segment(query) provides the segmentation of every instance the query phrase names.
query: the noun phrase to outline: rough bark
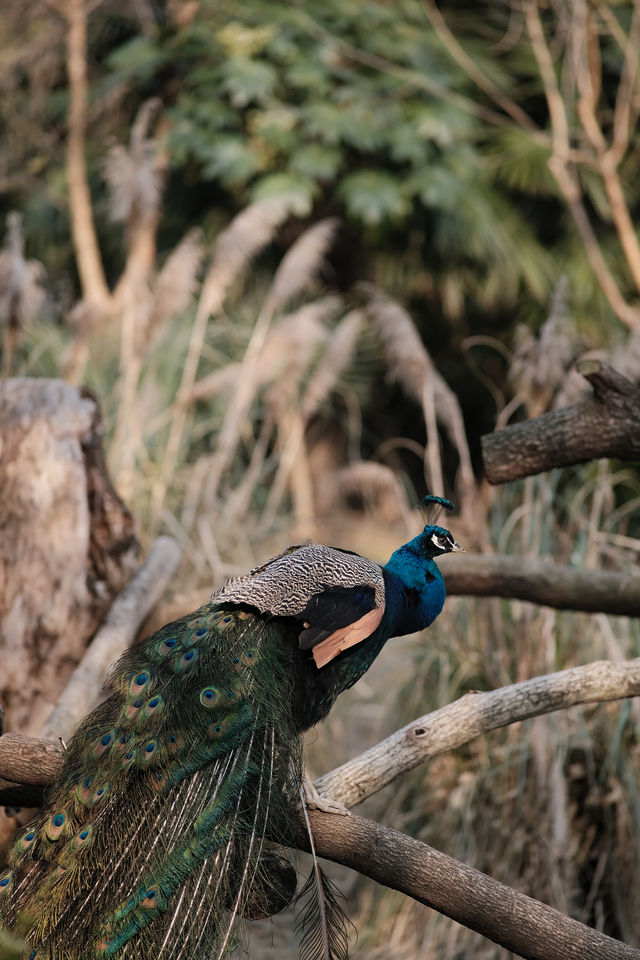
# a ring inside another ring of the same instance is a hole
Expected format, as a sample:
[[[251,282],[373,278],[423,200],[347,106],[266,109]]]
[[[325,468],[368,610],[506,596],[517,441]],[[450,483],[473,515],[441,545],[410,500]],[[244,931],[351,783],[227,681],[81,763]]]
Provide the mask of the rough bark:
[[[640,658],[618,665],[602,661],[521,682],[494,691],[470,693],[431,713],[418,718],[368,750],[314,781],[318,792],[349,807],[354,806],[418,765],[441,753],[454,749],[485,733],[525,719],[584,703],[602,702],[640,695]]]
[[[0,382],[0,649],[3,663],[0,698],[7,711],[6,726],[25,733],[38,733],[112,599],[132,573],[135,547],[133,518],[117,496],[106,475],[100,449],[100,416],[95,401],[59,380],[18,378]]]
[[[455,555],[442,556],[438,561],[449,595],[495,596],[522,600],[559,609],[567,609],[592,613],[598,612],[622,616],[640,616],[640,588],[637,576],[598,570],[593,571],[559,565],[541,558],[506,555]]]
[[[625,460],[640,460],[640,388],[600,360],[584,360],[577,364],[578,371],[593,385],[593,396],[573,406],[543,414],[537,418],[512,425],[482,438],[482,448],[486,477],[490,483],[497,484],[539,473],[557,467],[572,465],[603,457],[613,457]]]
[[[6,733],[0,739],[0,796],[5,798],[2,802],[7,802],[14,806],[24,806],[33,807],[41,804],[44,791],[55,779],[62,763],[63,749],[62,744],[17,734]]]
[[[402,833],[361,817],[345,817],[311,811],[309,815],[317,854],[350,867],[386,886],[396,889],[457,921],[528,960],[640,960],[640,951],[600,933],[450,857]],[[299,842],[303,848],[309,849],[301,827]]]

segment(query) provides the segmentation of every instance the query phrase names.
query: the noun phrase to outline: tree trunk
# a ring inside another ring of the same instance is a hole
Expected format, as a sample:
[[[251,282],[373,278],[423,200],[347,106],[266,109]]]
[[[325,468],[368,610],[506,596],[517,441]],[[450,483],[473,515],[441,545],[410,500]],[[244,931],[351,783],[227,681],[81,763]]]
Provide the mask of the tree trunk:
[[[133,518],[110,485],[102,457],[99,408],[93,399],[61,381],[18,378],[0,381],[0,633],[3,668],[0,681],[0,700],[6,708],[6,727],[22,733],[38,733],[116,592],[120,590],[132,572],[136,545]]]

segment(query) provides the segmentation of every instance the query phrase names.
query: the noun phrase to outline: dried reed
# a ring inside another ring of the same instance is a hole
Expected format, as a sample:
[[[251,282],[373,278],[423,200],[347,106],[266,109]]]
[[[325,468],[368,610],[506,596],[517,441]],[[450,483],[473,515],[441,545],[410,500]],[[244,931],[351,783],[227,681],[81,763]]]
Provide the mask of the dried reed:
[[[189,231],[167,258],[153,285],[152,298],[147,324],[146,333],[150,335],[174,317],[184,313],[190,306],[197,290],[197,276],[204,254],[201,230],[195,229]]]
[[[0,251],[0,322],[3,326],[3,376],[10,375],[14,353],[21,332],[34,320],[41,310],[45,301],[45,293],[42,285],[46,271],[40,261],[24,259],[24,239],[21,214],[14,211],[7,215],[7,233],[3,247]]]
[[[197,309],[186,359],[171,423],[171,427],[159,476],[153,488],[152,505],[152,520],[157,524],[164,503],[169,482],[177,463],[185,425],[190,397],[195,385],[198,364],[202,351],[209,317],[220,309],[231,284],[240,276],[258,254],[273,238],[278,228],[285,218],[287,209],[284,203],[275,198],[254,203],[238,214],[227,228],[217,238],[211,263],[205,279]]]
[[[236,391],[231,398],[217,441],[217,448],[207,480],[205,497],[211,504],[217,495],[220,483],[235,454],[241,422],[246,416],[256,391],[256,375],[262,350],[266,340],[270,324],[276,311],[282,308],[291,298],[300,294],[312,284],[322,264],[335,230],[335,221],[331,220],[316,224],[303,233],[292,246],[279,265],[272,284],[256,322],[244,357]]]
[[[103,174],[110,192],[110,211],[113,221],[127,223],[134,218],[145,221],[152,219],[157,213],[163,189],[163,165],[158,163],[158,146],[155,139],[148,137],[148,130],[155,114],[161,105],[161,101],[156,97],[146,101],[139,110],[132,129],[128,148],[121,144],[115,144],[107,151],[103,165]]]
[[[425,452],[425,479],[429,490],[442,494],[444,490],[444,484],[437,426],[434,383],[434,369],[431,359],[422,342],[408,313],[397,303],[389,299],[379,291],[369,286],[370,298],[367,311],[383,343],[383,353],[391,378],[399,383],[408,395],[421,405],[425,422],[427,437]]]

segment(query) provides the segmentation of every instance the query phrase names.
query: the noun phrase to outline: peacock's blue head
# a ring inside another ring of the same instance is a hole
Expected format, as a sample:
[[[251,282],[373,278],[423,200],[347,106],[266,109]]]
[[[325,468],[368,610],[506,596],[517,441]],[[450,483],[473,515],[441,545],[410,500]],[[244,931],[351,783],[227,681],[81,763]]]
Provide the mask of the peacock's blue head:
[[[431,495],[427,495],[423,499],[421,504],[426,523],[423,533],[416,539],[424,556],[431,559],[450,552],[463,552],[464,548],[456,542],[448,529],[436,525],[435,522],[444,509],[448,512],[455,509],[453,503],[445,498]]]
[[[386,569],[398,574],[406,581],[423,583],[424,579],[424,564],[450,552],[463,552],[464,548],[455,540],[449,530],[436,524],[435,521],[443,510],[454,510],[454,505],[443,497],[426,496],[421,503],[427,522],[422,533],[394,552],[386,565]],[[430,571],[431,578],[438,569],[434,567]]]
[[[417,538],[424,552],[424,556],[432,559],[447,553],[454,552],[464,552],[464,548],[456,541],[448,530],[442,527],[433,525],[426,525],[422,535]]]

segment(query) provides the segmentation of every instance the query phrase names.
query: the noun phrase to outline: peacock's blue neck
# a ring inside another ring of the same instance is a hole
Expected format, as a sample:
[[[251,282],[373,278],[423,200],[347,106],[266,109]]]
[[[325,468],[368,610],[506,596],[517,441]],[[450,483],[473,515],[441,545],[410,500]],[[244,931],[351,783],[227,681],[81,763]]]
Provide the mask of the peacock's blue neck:
[[[429,554],[429,540],[425,532],[394,552],[384,568],[386,605],[390,615],[394,620],[391,630],[392,635],[401,635],[419,630],[429,626],[442,610],[446,594],[444,582],[437,565]]]
[[[430,625],[442,609],[445,598],[445,587],[443,579],[433,559],[425,556],[424,539],[419,537],[394,553],[390,560],[382,569],[385,583],[385,610],[378,628],[367,640],[343,652],[320,671],[323,686],[328,694],[327,704],[333,701],[340,691],[352,686],[370,667],[390,637],[416,632]],[[313,683],[318,684],[317,673]]]
[[[419,570],[405,568],[402,575],[388,564],[384,569],[386,610],[385,617],[388,621],[387,631],[390,636],[399,636],[419,631],[429,626],[442,610],[446,594],[444,581],[434,561],[423,559]]]

